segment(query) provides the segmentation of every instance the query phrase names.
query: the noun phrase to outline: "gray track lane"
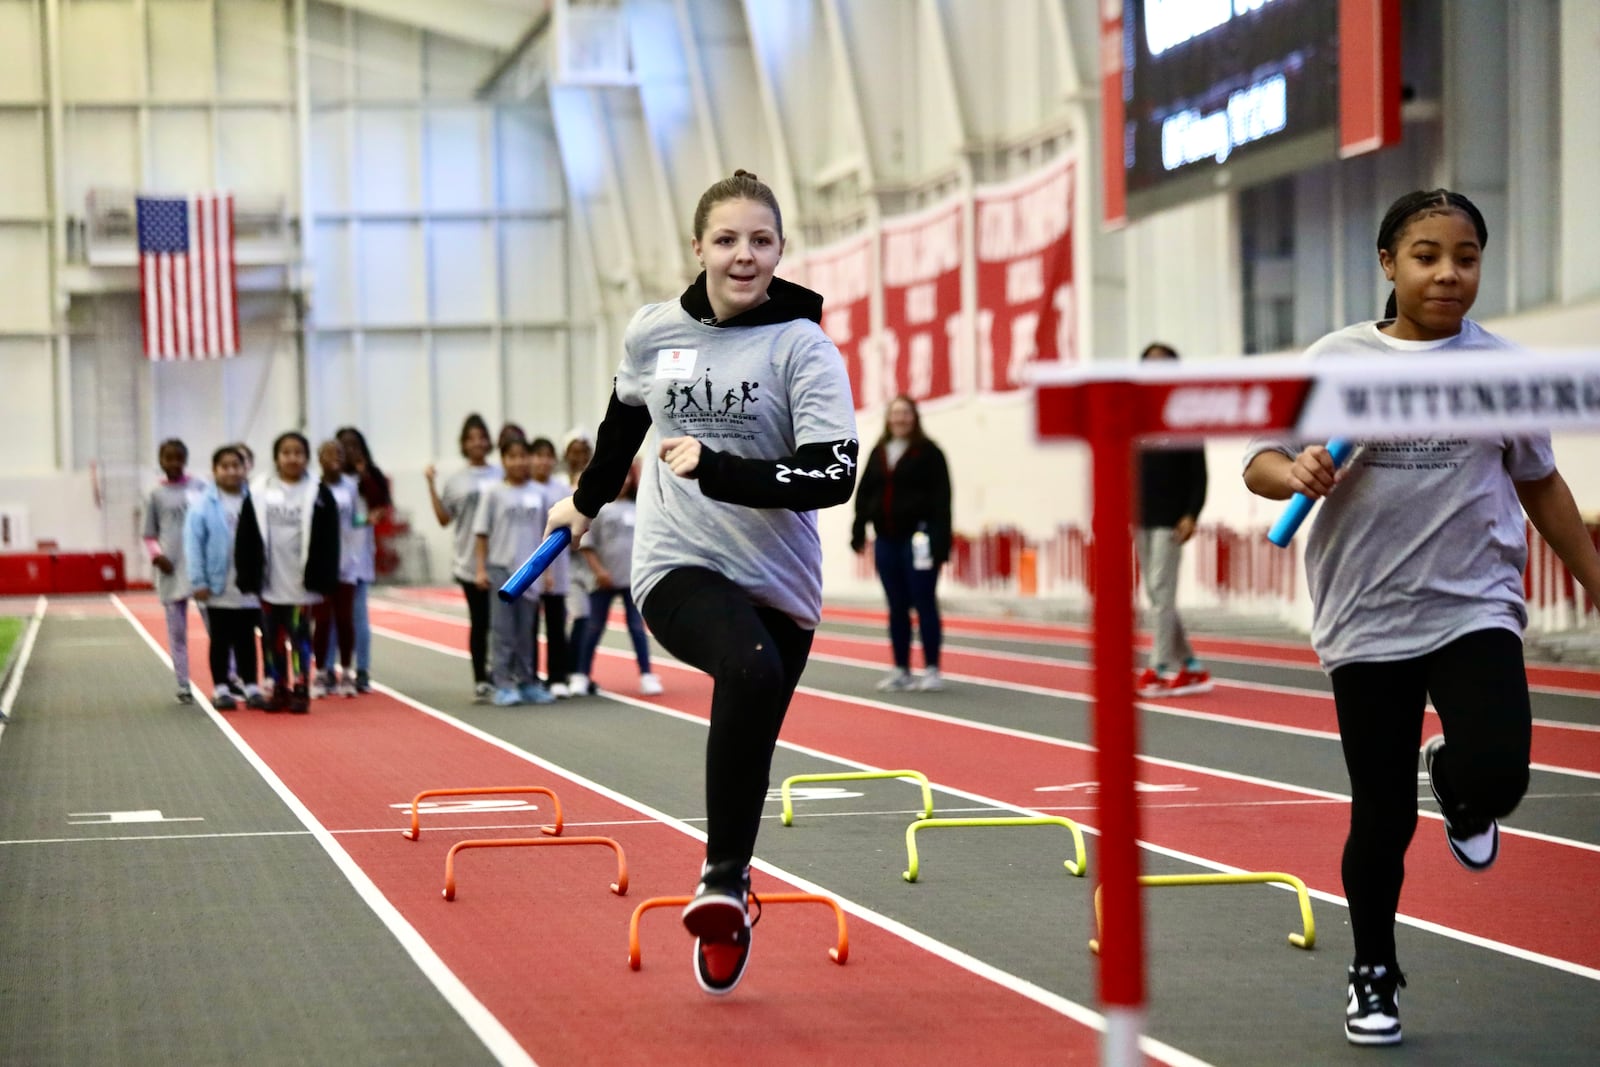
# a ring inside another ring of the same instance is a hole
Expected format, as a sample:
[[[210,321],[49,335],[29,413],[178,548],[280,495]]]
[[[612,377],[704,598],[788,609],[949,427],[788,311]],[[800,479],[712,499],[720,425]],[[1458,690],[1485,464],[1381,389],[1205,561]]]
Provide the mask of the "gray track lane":
[[[202,711],[173,703],[171,673],[119,617],[67,621],[46,617],[0,749],[0,961],[0,1064],[418,1064],[494,1062],[485,1049],[353,891],[328,856]],[[69,819],[71,813],[149,811],[202,822],[116,823]]]
[[[859,817],[803,818],[788,830],[769,819],[758,847],[762,857],[1021,977],[1085,1004],[1094,1004],[1093,961],[1086,951],[1093,877],[1079,882],[1064,873],[1065,832],[1047,828],[990,833],[935,831],[920,839],[924,878],[913,887],[898,877],[905,864],[903,835],[917,791],[903,782],[850,785],[862,798],[799,804],[800,809],[873,812]],[[1366,1063],[1372,1053],[1350,1048],[1342,1037],[1343,969],[1352,949],[1342,909],[1317,901],[1320,948],[1311,954],[1293,950],[1284,942],[1298,915],[1292,896],[1271,888],[1241,890],[1176,889],[1146,894],[1153,954],[1149,1033],[1217,1064]],[[1393,1063],[1581,1064],[1600,1040],[1600,983],[1402,927],[1399,944],[1414,986],[1406,993],[1407,1045],[1384,1054]],[[382,677],[397,689],[543,757],[675,816],[701,817],[703,726],[603,699],[572,701],[541,709],[493,709],[468,706],[461,693],[465,666],[459,659],[380,639]],[[829,768],[827,761],[780,749],[773,778]],[[987,715],[1000,719],[1021,695],[995,692],[983,700]],[[812,668],[805,684],[837,681],[840,668]],[[1176,870],[1170,861],[1147,856],[1150,871]],[[1244,744],[1278,743],[1279,736],[1252,734]],[[935,794],[938,807],[971,804]],[[855,672],[851,691],[859,692],[869,674]],[[783,961],[759,957],[755,966],[783,967]],[[934,708],[933,694],[917,702]],[[916,996],[910,975],[905,995]]]

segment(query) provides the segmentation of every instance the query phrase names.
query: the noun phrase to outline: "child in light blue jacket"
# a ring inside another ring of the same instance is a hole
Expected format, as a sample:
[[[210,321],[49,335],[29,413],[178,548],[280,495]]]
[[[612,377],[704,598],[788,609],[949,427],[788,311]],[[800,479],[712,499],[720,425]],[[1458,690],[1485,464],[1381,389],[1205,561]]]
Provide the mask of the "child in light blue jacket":
[[[220,711],[233,710],[241,701],[252,707],[264,707],[257,680],[256,632],[260,621],[259,598],[239,591],[234,558],[238,523],[248,491],[243,456],[235,446],[222,446],[213,455],[213,482],[187,514],[184,527],[184,563],[195,600],[206,608],[210,631],[209,661],[214,684],[213,705]],[[242,685],[236,689],[229,681],[229,657],[235,659]]]

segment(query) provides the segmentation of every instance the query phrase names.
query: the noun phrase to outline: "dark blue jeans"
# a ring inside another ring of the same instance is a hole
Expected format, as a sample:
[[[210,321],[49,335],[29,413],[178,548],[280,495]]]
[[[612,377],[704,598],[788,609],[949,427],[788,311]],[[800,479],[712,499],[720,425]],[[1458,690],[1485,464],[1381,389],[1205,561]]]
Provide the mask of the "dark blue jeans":
[[[916,610],[926,667],[938,668],[942,638],[942,625],[937,602],[936,589],[941,564],[937,563],[929,570],[914,569],[911,539],[878,537],[874,546],[876,568],[888,601],[889,631],[894,661],[898,668],[909,670],[911,659],[911,610]]]
[[[643,620],[628,589],[614,588],[593,590],[589,596],[589,614],[584,639],[584,647],[579,659],[581,672],[590,673],[595,652],[605,631],[612,602],[617,595],[623,599],[626,623],[633,646],[640,674],[650,673],[649,642]]]

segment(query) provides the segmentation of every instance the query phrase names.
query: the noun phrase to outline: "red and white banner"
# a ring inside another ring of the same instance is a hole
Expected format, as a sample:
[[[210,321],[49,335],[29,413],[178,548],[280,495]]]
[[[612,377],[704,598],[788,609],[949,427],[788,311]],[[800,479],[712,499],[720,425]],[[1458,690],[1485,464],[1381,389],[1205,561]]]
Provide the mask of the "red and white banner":
[[[870,324],[870,300],[873,284],[874,234],[866,233],[808,252],[803,267],[807,286],[824,297],[822,328],[844,356],[856,408],[864,407],[863,396],[875,384],[868,381],[864,365]]]
[[[920,402],[951,396],[957,387],[956,361],[968,346],[963,343],[961,275],[963,256],[963,200],[956,198],[911,216],[885,220],[882,225],[883,328],[874,349],[881,368],[881,395],[857,394],[858,407],[876,407],[903,393]]]
[[[233,229],[234,203],[233,195],[207,193],[181,197],[138,196],[137,221],[144,352],[149,359],[199,359],[233,355],[239,352]]]
[[[1063,157],[1037,172],[1004,185],[976,189],[978,390],[999,393],[1021,390],[1028,385],[1029,367],[1036,362],[1075,364],[1077,327],[1072,246],[1076,166],[1070,157]]]

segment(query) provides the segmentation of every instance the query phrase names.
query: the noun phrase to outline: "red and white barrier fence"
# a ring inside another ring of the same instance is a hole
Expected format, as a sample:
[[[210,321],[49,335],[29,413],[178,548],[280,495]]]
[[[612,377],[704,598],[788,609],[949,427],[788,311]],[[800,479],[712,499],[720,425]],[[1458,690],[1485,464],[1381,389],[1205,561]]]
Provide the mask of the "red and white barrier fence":
[[[982,531],[974,536],[955,534],[951,558],[940,579],[944,588],[978,593],[1088,600],[1094,593],[1094,544],[1088,529],[1064,522],[1045,538],[1029,538],[1017,527],[1006,526]],[[1299,553],[1270,544],[1264,528],[1244,531],[1209,523],[1198,528],[1184,555],[1185,579],[1200,595],[1200,603],[1256,611],[1291,610],[1301,593]],[[1547,632],[1600,626],[1600,606],[1593,602],[1531,525],[1528,529],[1529,557],[1523,580],[1532,629]],[[857,557],[856,577],[864,582],[876,579],[871,551]],[[1600,547],[1600,522],[1587,526],[1592,540]],[[1135,566],[1134,581],[1136,591],[1140,579]]]

